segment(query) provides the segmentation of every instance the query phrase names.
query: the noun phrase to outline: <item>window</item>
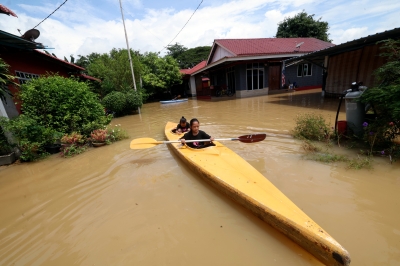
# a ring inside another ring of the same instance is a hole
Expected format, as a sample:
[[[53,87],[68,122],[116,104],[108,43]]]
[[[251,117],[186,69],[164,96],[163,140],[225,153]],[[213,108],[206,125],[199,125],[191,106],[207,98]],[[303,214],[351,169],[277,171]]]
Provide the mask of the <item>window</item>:
[[[259,63],[255,63],[251,64],[247,64],[247,71],[246,69],[247,77],[247,90],[253,90],[260,89],[264,88],[264,69],[263,64]]]
[[[26,83],[28,81],[34,78],[39,78],[39,75],[30,73],[23,72],[19,71],[14,71],[16,72],[16,76],[18,80],[21,85]]]
[[[299,64],[297,70],[297,77],[310,76],[312,76],[312,67],[311,63],[307,63],[303,64]]]

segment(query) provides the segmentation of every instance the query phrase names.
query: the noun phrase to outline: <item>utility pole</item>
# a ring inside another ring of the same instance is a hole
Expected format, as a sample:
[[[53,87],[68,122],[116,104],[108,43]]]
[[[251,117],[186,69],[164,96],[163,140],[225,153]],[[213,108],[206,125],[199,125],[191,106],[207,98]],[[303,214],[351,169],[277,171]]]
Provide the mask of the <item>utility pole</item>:
[[[121,13],[122,17],[123,24],[124,28],[126,42],[127,46],[128,54],[130,65],[132,76],[134,87],[135,91],[137,91],[135,78],[134,73],[133,65],[131,56],[130,51],[128,39],[126,29],[124,17],[121,0],[119,0]],[[138,111],[140,115],[140,107],[138,107]]]

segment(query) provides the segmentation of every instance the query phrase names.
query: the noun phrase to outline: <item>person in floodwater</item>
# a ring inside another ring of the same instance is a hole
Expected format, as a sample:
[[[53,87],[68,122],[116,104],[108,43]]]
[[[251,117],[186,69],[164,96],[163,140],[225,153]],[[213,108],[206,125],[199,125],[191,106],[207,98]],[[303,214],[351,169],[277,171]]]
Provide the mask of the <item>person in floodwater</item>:
[[[179,123],[176,128],[176,133],[181,133],[188,132],[190,130],[190,126],[185,117],[183,115],[182,118],[181,118]]]
[[[180,138],[182,144],[186,144],[190,147],[193,148],[199,149],[200,148],[204,148],[210,146],[214,146],[216,145],[211,142],[215,139],[203,131],[199,129],[200,125],[200,122],[195,118],[194,118],[190,120],[190,131],[186,133],[185,134],[182,138]],[[188,142],[186,143],[186,140],[200,140],[202,139],[209,139],[212,141],[210,142]]]

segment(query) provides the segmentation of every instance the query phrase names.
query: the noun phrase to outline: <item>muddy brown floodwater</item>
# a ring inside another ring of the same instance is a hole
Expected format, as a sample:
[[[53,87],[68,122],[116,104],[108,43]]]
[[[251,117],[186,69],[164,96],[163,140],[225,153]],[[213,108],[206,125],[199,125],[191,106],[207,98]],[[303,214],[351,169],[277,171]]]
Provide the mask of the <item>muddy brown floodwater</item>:
[[[178,121],[182,115],[188,118],[197,117],[201,123],[201,129],[218,138],[234,137],[254,132],[265,132],[269,134],[265,141],[251,144],[236,142],[224,142],[227,146],[249,162],[284,193],[307,214],[351,253],[352,265],[400,265],[400,163],[390,165],[387,158],[375,158],[373,170],[347,170],[344,164],[325,164],[304,160],[299,141],[293,139],[287,134],[295,125],[294,119],[298,113],[319,112],[334,124],[338,99],[322,99],[318,90],[311,90],[252,98],[215,101],[190,100],[185,103],[165,105],[154,103],[144,105],[141,114],[114,119],[113,124],[119,124],[129,132],[131,138],[105,147],[92,149],[76,157],[65,159],[55,155],[43,161],[0,167],[0,265],[320,265],[320,262],[287,238],[211,187],[182,163],[165,144],[147,150],[129,150],[130,139],[144,137],[164,140],[164,126],[167,121]],[[338,151],[355,157],[355,152],[341,147]],[[339,119],[346,119],[343,107]]]

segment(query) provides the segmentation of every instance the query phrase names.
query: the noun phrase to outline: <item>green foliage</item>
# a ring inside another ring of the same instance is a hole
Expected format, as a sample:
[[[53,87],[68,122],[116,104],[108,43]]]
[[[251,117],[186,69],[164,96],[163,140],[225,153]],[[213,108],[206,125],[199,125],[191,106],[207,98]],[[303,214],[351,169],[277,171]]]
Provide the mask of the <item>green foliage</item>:
[[[186,47],[178,43],[176,43],[172,45],[168,45],[166,49],[168,50],[167,55],[172,57],[176,59],[179,63],[178,59],[184,52],[188,50]]]
[[[5,130],[11,133],[17,142],[26,141],[34,142],[39,143],[45,143],[45,127],[41,125],[35,120],[26,115],[22,114],[15,118],[10,120],[6,119],[2,119],[1,124]]]
[[[7,95],[12,96],[7,87],[9,86],[7,85],[20,86],[14,82],[15,77],[11,75],[10,74],[9,70],[9,66],[1,57],[0,59],[0,100],[5,100],[5,96]]]
[[[143,86],[147,93],[152,94],[158,92],[163,92],[167,91],[174,85],[182,83],[182,76],[179,70],[179,67],[175,59],[170,56],[167,56],[163,58],[159,57],[157,53],[146,53],[141,56],[141,62],[143,66]]]
[[[372,103],[377,111],[378,113],[378,118],[368,123],[364,123],[366,133],[364,139],[370,146],[370,155],[377,149],[384,152],[386,151],[391,158],[395,159],[399,157],[397,152],[398,148],[396,143],[392,142],[400,136],[400,49],[400,40],[386,40],[381,42],[383,44],[381,48],[382,50],[381,56],[385,57],[388,63],[386,63],[375,71],[375,74],[380,82],[378,86],[367,89],[361,97],[361,101],[365,103]]]
[[[132,90],[125,93],[126,104],[125,108],[129,111],[136,110],[137,108],[142,106],[142,100],[143,98],[140,93]]]
[[[102,103],[106,108],[108,110],[113,110],[111,111],[118,113],[116,114],[121,114],[125,108],[126,104],[125,94],[121,92],[115,91],[113,91],[103,98]]]
[[[180,68],[181,69],[185,69],[194,67],[196,65],[202,61],[207,59],[209,55],[211,48],[211,46],[201,46],[189,49],[177,43],[169,46],[167,47],[168,53],[166,54],[172,57],[177,61]]]
[[[109,127],[107,128],[108,138],[109,141],[112,142],[121,141],[119,140],[127,139],[129,136],[127,132],[125,130],[121,129],[120,125],[116,125],[113,127]]]
[[[47,156],[42,147],[46,142],[48,134],[45,127],[39,124],[33,119],[25,115],[21,115],[11,120],[3,118],[0,120],[0,124],[4,129],[6,131],[11,133],[15,141],[15,143],[21,151],[21,155],[20,159],[23,161],[33,161],[41,158]]]
[[[22,101],[22,109],[25,115],[33,120],[39,125],[51,128],[57,131],[67,133],[77,131],[85,134],[89,134],[90,125],[94,124],[106,125],[111,121],[111,117],[107,117],[104,113],[103,108],[95,94],[90,91],[86,83],[80,82],[73,79],[64,78],[56,75],[56,76],[41,77],[33,80],[21,86],[20,97]]]
[[[320,17],[318,20],[314,20],[314,15],[308,15],[304,10],[291,18],[285,18],[283,22],[278,23],[278,27],[276,37],[281,38],[306,37],[313,37],[327,42],[331,42],[328,36],[329,36],[328,31],[329,27],[328,22],[323,22]]]
[[[87,67],[88,74],[102,80],[100,89],[96,92],[102,97],[103,97],[113,91],[118,91],[123,92],[129,89],[133,89],[134,87],[127,49],[116,49],[114,48],[107,54],[93,56],[93,60],[89,60],[89,63]],[[132,50],[130,52],[132,60],[136,85],[139,87],[140,81],[141,65],[137,53]]]
[[[94,53],[92,53],[86,56],[78,55],[79,57],[75,64],[86,69],[87,67],[97,59],[101,57],[101,54],[92,52]]]
[[[349,159],[347,157],[343,155],[339,155],[328,152],[325,152],[321,153],[315,153],[307,156],[308,159],[325,163],[341,162],[345,162]]]
[[[314,140],[323,141],[321,140],[329,141],[331,134],[329,127],[326,123],[324,118],[320,115],[314,114],[306,114],[298,115],[296,119],[296,126],[294,130],[294,137],[296,138],[310,140]]]
[[[142,98],[140,92],[138,92],[130,90],[131,91],[124,92],[120,92],[114,91],[109,94],[105,97],[104,98],[102,102],[106,109],[116,113],[116,115],[122,115],[127,114],[137,109],[142,106]]]
[[[71,144],[73,145],[67,146],[62,147],[61,152],[61,156],[64,157],[71,157],[75,155],[83,153],[87,148],[86,146],[82,146],[75,144]]]
[[[368,156],[362,157],[359,156],[356,158],[348,161],[347,169],[353,169],[358,170],[363,168],[372,169],[372,157]]]
[[[2,155],[6,155],[8,154],[12,151],[12,147],[9,143],[7,137],[5,136],[5,132],[4,132],[2,127],[0,125],[0,156]]]

